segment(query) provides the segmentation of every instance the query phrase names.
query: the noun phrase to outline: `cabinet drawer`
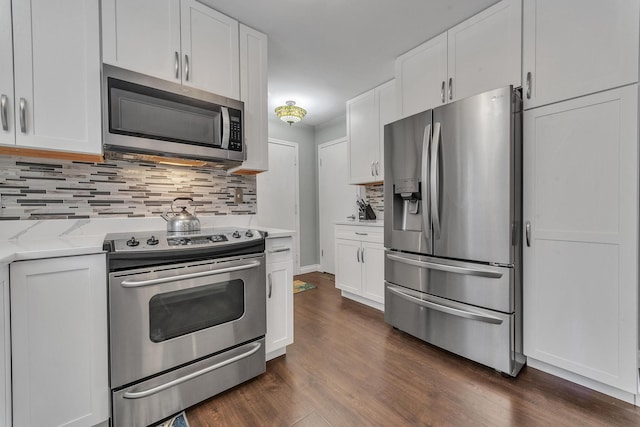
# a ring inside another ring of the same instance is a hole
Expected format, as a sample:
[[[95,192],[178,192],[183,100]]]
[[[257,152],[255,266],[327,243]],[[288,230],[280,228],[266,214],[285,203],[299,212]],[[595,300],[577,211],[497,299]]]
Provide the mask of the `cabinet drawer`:
[[[337,225],[335,231],[335,239],[343,239],[356,240],[364,242],[383,243],[383,227],[359,226],[343,226]]]
[[[292,237],[281,237],[277,238],[267,238],[265,248],[268,263],[276,262],[290,260],[293,258],[292,252],[293,248],[293,241]]]

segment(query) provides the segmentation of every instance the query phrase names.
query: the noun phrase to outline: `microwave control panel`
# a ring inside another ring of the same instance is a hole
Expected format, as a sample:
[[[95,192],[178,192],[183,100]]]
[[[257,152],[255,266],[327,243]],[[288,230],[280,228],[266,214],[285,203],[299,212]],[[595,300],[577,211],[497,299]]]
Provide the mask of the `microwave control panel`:
[[[234,151],[243,151],[243,145],[241,113],[240,111],[235,109],[229,108],[230,128],[229,144],[228,149]]]

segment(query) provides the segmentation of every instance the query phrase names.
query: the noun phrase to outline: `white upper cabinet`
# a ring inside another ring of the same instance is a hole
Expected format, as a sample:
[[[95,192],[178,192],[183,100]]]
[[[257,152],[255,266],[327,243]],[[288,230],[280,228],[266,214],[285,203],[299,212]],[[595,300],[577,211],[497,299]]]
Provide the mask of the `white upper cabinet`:
[[[536,360],[637,395],[638,303],[638,94],[637,84],[524,111],[523,194],[523,218],[525,225],[523,257],[524,351],[531,365]]]
[[[15,126],[13,114],[14,93],[13,64],[13,46],[11,14],[11,0],[0,0],[0,56],[3,60],[0,60],[0,114],[1,118],[0,131],[0,144],[6,144],[10,145],[15,144]]]
[[[230,170],[230,172],[259,173],[268,169],[268,120],[267,113],[268,109],[267,66],[267,46],[268,40],[266,35],[250,28],[240,24],[240,41],[239,45],[240,57],[240,100],[244,102],[245,126],[244,130],[246,146],[246,159],[241,166]]]
[[[93,154],[101,154],[99,4],[97,0],[48,1],[44,0],[18,1],[0,0],[0,53],[3,59],[0,63],[0,94],[3,102],[1,110],[2,121],[0,143],[20,147]]]
[[[447,31],[448,41],[448,69],[447,94],[448,100],[462,99],[478,93],[509,85],[516,87],[521,86],[521,23],[522,9],[521,0],[504,0]]]
[[[521,25],[522,9],[521,0],[504,0],[397,58],[395,75],[398,82],[398,101],[400,117],[406,117],[445,103],[504,86],[512,85],[516,87],[521,85]]]
[[[235,99],[240,99],[239,79],[238,22],[194,0],[102,0],[103,35],[103,62],[167,80],[173,81]]]
[[[632,0],[591,1],[587,4],[580,0],[525,0],[523,12],[523,73],[524,107],[531,108],[624,85],[638,81],[638,53],[640,2]]]
[[[398,91],[398,111],[401,117],[407,117],[425,110],[429,109],[446,102],[447,58],[447,34],[443,33],[397,58],[395,64],[395,73]]]
[[[396,119],[395,81],[392,80],[357,97],[347,101],[347,126],[349,170],[349,184],[362,184],[380,182],[384,180],[383,159],[384,125]]]

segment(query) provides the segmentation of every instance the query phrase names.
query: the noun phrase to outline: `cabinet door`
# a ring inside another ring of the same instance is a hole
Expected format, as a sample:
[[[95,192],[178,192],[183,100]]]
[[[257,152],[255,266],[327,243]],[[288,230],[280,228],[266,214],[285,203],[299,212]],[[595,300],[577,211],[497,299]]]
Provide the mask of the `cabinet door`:
[[[9,285],[9,273],[7,265],[0,265],[0,425],[11,426],[11,364],[10,341],[10,328]]]
[[[521,0],[505,0],[479,13],[448,31],[448,68],[447,97],[449,101],[465,98],[475,94],[510,85],[520,86],[521,72]]]
[[[103,61],[110,64],[160,78],[180,82],[181,78],[180,33],[180,0],[102,0]]]
[[[394,121],[397,119],[396,83],[394,79],[376,88],[378,92],[379,114],[379,162],[377,165],[376,174],[379,180],[384,180],[384,125],[385,125]]]
[[[362,265],[363,269],[362,278],[362,296],[380,303],[384,303],[384,248],[382,244],[376,243],[362,242]]]
[[[246,149],[246,159],[237,170],[261,172],[268,170],[268,159],[267,76],[267,36],[250,28],[240,24],[240,100],[244,102],[244,109],[245,117],[244,126]]]
[[[11,305],[13,396],[13,423],[17,426],[86,426],[99,424],[109,418],[108,354],[107,339],[106,261],[104,255],[81,256],[11,263]]]
[[[375,90],[371,90],[347,102],[347,135],[348,139],[349,179],[351,184],[361,184],[380,181],[382,177],[376,177],[375,172],[376,161],[379,161],[379,124],[378,98]]]
[[[523,70],[524,108],[530,108],[620,86],[638,81],[639,2],[626,0],[594,1],[587,4],[580,0],[525,0],[523,11]]]
[[[100,59],[99,0],[72,0],[61,2],[54,2],[46,0],[13,1],[13,22],[15,77],[15,92],[14,113],[17,119],[16,142],[18,146],[96,154],[102,153],[100,113]]]
[[[638,172],[637,125],[638,99],[637,84],[527,111],[524,117],[524,221],[530,228],[530,237],[525,234],[523,299],[524,303],[524,351],[527,356],[631,393],[637,393],[637,347]]]
[[[447,34],[443,33],[397,58],[395,64],[395,76],[397,81],[399,113],[401,118],[409,116],[437,106],[445,102],[447,71]]]
[[[15,145],[15,128],[13,112],[14,94],[13,59],[13,44],[11,14],[11,0],[0,0],[0,98],[2,103],[0,106],[0,114],[2,118],[0,125],[0,144]]]
[[[267,264],[267,318],[266,353],[285,347],[293,342],[293,260],[289,259],[290,260],[271,263]]]
[[[359,295],[361,294],[361,276],[362,278],[360,257],[361,245],[359,241],[335,239],[336,248],[335,253],[336,259],[335,263],[336,269],[335,280],[336,288]]]
[[[240,99],[239,78],[239,31],[238,22],[194,0],[181,0],[181,38],[183,69],[183,84],[231,98]]]

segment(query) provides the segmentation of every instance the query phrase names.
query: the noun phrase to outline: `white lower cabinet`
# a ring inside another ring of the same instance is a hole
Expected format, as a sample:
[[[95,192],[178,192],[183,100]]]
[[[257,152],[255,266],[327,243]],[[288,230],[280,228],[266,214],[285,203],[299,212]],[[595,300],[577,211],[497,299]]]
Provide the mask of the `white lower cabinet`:
[[[286,352],[286,346],[293,343],[293,237],[279,237],[277,238],[267,238],[266,242],[267,306],[267,329],[265,341],[267,361]]]
[[[8,265],[0,265],[0,425],[5,426],[11,426],[11,366],[10,362],[11,358],[10,348],[10,324],[9,317],[10,313],[9,306],[9,270]]]
[[[13,426],[69,426],[80,427],[92,426],[108,421],[109,415],[106,260],[104,254],[89,255],[13,262],[10,266],[11,278],[11,335],[13,410]]]
[[[336,270],[335,279],[336,287],[342,291],[342,295],[381,310],[384,308],[384,260],[383,231],[382,227],[338,224],[335,228],[335,262]]]
[[[523,190],[523,205],[525,228],[523,259],[524,351],[531,366],[542,368],[588,386],[618,396],[614,389],[631,396],[638,393],[638,130],[638,85],[625,87],[525,111],[524,115]]]

